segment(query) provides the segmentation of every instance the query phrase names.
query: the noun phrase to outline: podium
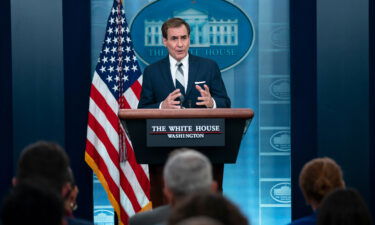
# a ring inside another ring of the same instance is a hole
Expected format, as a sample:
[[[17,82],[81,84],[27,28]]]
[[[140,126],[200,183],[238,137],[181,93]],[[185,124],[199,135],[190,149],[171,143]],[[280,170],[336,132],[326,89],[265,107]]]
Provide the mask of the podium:
[[[191,109],[124,109],[120,110],[119,115],[122,123],[132,143],[137,162],[140,164],[149,164],[149,169],[151,188],[151,199],[154,207],[166,204],[162,191],[163,185],[163,178],[162,176],[163,166],[170,152],[175,149],[184,147],[195,149],[206,155],[212,161],[214,178],[218,183],[220,192],[222,187],[223,168],[225,163],[235,163],[236,161],[241,141],[252,119],[254,114],[251,109],[232,108],[208,109],[199,109],[193,108]]]

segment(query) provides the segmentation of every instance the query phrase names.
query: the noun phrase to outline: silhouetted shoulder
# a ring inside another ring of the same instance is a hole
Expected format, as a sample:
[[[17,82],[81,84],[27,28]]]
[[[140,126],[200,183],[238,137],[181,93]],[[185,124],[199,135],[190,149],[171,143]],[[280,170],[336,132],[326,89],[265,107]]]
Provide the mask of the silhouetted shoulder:
[[[151,225],[157,224],[165,222],[170,214],[171,209],[169,205],[164,205],[166,206],[161,206],[149,211],[138,213],[132,216],[129,221],[129,225],[142,225],[146,224]]]

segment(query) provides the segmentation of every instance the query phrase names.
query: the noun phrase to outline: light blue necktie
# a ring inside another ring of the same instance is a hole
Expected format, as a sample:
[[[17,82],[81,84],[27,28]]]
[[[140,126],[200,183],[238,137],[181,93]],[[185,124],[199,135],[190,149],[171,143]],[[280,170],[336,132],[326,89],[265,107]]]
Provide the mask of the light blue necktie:
[[[185,94],[184,81],[184,73],[182,69],[182,65],[184,65],[180,62],[177,62],[176,64],[177,68],[176,77],[176,89],[180,89],[181,94],[183,95]]]

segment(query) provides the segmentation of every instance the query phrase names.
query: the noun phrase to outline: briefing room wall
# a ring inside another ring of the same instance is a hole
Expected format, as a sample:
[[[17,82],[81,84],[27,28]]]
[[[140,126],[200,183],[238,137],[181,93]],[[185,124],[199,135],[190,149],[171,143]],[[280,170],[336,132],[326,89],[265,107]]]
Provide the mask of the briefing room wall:
[[[370,127],[375,125],[370,123],[370,104],[375,104],[370,99],[370,89],[369,57],[370,53],[369,0],[354,1],[350,0],[341,1],[337,0],[329,1],[317,0],[317,99],[318,105],[317,109],[318,155],[322,156],[326,155],[335,158],[342,167],[347,185],[357,188],[368,202],[371,196],[370,183],[370,166],[371,160],[370,137]]]
[[[62,6],[60,1],[45,1],[41,0],[29,1],[24,1],[14,0],[11,5],[12,63],[13,136],[14,154],[16,160],[20,152],[24,147],[34,141],[42,139],[51,140],[63,144],[65,139],[64,134],[64,114],[63,69]]]
[[[10,181],[13,175],[13,160],[9,160],[13,158],[13,143],[12,139],[13,135],[12,122],[12,83],[11,70],[12,72],[11,63],[11,33],[10,0],[0,1],[0,26],[2,30],[0,33],[0,139],[2,156],[0,160],[0,181],[0,200],[6,194],[10,186]],[[9,181],[9,182],[2,182],[4,181]]]
[[[317,156],[329,156],[335,159],[342,167],[347,185],[358,189],[372,207],[374,196],[370,190],[374,183],[374,177],[371,172],[374,165],[373,145],[374,131],[374,102],[374,78],[373,65],[369,62],[374,60],[373,56],[374,52],[373,42],[369,41],[369,37],[373,37],[374,27],[368,24],[373,22],[373,1],[318,1],[314,0],[302,2],[292,0],[291,5],[292,80],[292,153],[293,219],[311,213],[311,209],[305,206],[304,200],[298,186],[298,175],[304,163]]]
[[[75,215],[92,220],[92,192],[91,183],[84,180],[91,178],[91,173],[83,159],[87,120],[88,94],[90,82],[90,47],[84,48],[90,44],[89,25],[90,18],[89,1],[44,1],[36,0],[24,2],[17,1],[1,1],[1,10],[0,15],[2,28],[1,37],[1,88],[0,92],[1,114],[1,141],[4,154],[1,160],[2,171],[1,178],[1,195],[5,193],[7,188],[11,186],[11,181],[20,152],[26,145],[42,139],[56,142],[65,147],[71,159],[71,163],[80,191],[78,202],[80,206]]]
[[[370,20],[369,24],[370,34],[370,53],[369,57],[370,67],[370,77],[369,81],[370,91],[370,99],[369,103],[370,107],[370,124],[372,124],[370,127],[370,171],[375,171],[375,126],[375,104],[373,104],[375,101],[375,27],[375,5],[374,1],[369,1],[369,16]],[[371,207],[372,214],[375,219],[375,195],[371,194],[370,202],[372,202]],[[374,191],[375,185],[375,174],[370,172],[370,189]]]
[[[290,0],[290,7],[291,63],[291,144],[292,148],[291,157],[292,204],[292,219],[294,219],[311,214],[311,208],[306,203],[298,184],[299,174],[304,164],[311,159],[317,157],[317,99],[316,68],[317,64],[316,51],[316,0],[301,1],[297,0]]]
[[[63,12],[63,32],[64,50],[64,105],[65,127],[64,131],[65,139],[65,147],[70,157],[72,169],[73,169],[77,184],[80,190],[77,201],[79,207],[75,212],[75,216],[91,220],[93,219],[92,172],[84,160],[84,155],[86,140],[87,121],[88,111],[89,94],[91,82],[90,57],[90,42],[91,38],[90,33],[91,29],[90,24],[90,1],[63,0],[62,2]]]

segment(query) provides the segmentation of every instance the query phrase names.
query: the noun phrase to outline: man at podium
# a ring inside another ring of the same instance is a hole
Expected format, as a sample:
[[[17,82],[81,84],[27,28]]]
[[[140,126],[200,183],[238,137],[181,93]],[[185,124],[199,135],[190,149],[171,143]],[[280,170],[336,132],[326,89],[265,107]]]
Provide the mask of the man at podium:
[[[143,81],[141,97],[137,108],[153,108],[168,109],[191,108],[230,108],[231,104],[224,85],[218,65],[212,60],[196,56],[189,53],[190,39],[190,27],[188,23],[180,18],[173,18],[166,21],[162,26],[163,43],[168,50],[168,56],[157,62],[146,67],[143,74]]]

